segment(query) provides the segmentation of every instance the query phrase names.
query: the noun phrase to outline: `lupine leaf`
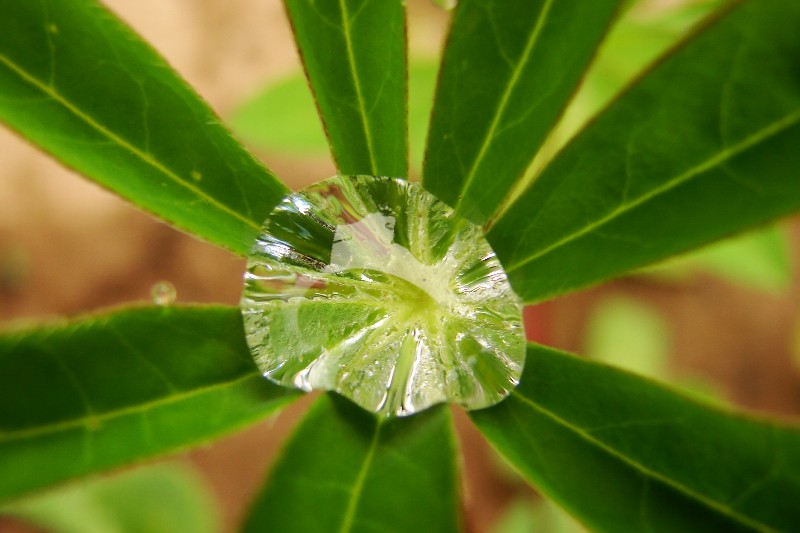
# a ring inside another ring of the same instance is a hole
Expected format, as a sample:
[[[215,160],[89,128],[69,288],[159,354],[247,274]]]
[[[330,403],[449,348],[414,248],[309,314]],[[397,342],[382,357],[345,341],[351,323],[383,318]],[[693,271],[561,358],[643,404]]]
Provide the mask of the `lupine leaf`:
[[[707,407],[644,378],[543,347],[531,345],[520,386],[504,403],[472,414],[473,419],[492,444],[535,485],[594,530],[614,532],[637,531],[791,531],[800,521],[800,510],[794,503],[800,500],[800,430]]]
[[[287,189],[233,139],[208,107],[153,50],[120,21],[93,0],[44,0],[38,1],[0,0],[0,120],[70,167],[181,228],[241,254],[247,253],[263,220]]]
[[[542,300],[646,265],[800,209],[800,152],[794,148],[800,144],[800,71],[795,63],[800,54],[800,4],[781,0],[737,2],[706,29],[684,43],[616,101],[569,144],[489,231],[488,236],[518,293],[528,302]]]
[[[241,318],[237,308],[146,308],[126,310],[51,327],[4,335],[0,340],[0,502],[62,481],[119,466],[201,443],[252,422],[278,409],[294,396],[289,390],[268,383],[258,372],[245,343]]]
[[[423,173],[425,187],[476,223],[481,224],[491,217],[509,193],[515,182],[523,173],[573,93],[593,54],[619,7],[620,0],[505,0],[501,2],[488,0],[460,0],[454,12],[452,26],[446,47],[436,96]]]
[[[456,449],[450,411],[446,406],[439,406],[409,418],[379,419],[334,394],[328,394],[320,398],[298,428],[278,460],[263,492],[253,505],[244,532],[279,531],[283,533],[332,532],[336,533],[377,532],[391,533],[454,532],[459,530],[459,508]]]
[[[303,62],[323,120],[337,168],[344,174],[388,175],[394,177],[407,177],[407,151],[405,19],[402,0],[284,0]]]
[[[266,84],[263,88],[236,108],[230,118],[233,129],[247,143],[259,149],[283,153],[299,157],[323,157],[328,154],[328,144],[314,102],[302,73],[298,72],[273,83]],[[412,176],[420,174],[422,159],[438,69],[438,64],[429,59],[410,59],[408,70],[409,81],[408,108],[410,160]]]

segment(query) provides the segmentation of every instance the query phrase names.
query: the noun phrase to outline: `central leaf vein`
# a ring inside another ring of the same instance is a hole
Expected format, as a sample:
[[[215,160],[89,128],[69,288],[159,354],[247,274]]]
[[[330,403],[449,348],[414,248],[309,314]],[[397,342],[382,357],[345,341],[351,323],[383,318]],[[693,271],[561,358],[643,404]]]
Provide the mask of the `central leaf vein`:
[[[350,496],[344,518],[338,533],[349,533],[352,529],[354,523],[356,510],[362,494],[366,478],[374,458],[375,453],[378,446],[382,425],[381,421],[377,421],[368,450],[354,483]]]
[[[720,166],[730,159],[744,152],[768,138],[778,134],[800,122],[800,109],[752,134],[737,144],[720,151],[706,160],[633,200],[625,202],[605,215],[564,237],[539,251],[519,260],[511,262],[506,269],[508,273],[512,272],[533,261],[597,229],[614,219],[660,195],[664,194],[677,187],[716,167]],[[526,234],[530,231],[530,227],[520,238],[520,242],[524,242]]]
[[[203,394],[217,390],[223,390],[249,380],[261,382],[261,377],[256,371],[227,381],[207,386],[195,388],[189,391],[172,394],[154,400],[101,413],[47,424],[30,428],[8,431],[0,431],[0,445],[11,442],[69,430],[82,427],[89,428],[96,428],[104,422],[125,416],[143,413],[155,408],[199,396]]]
[[[454,209],[458,210],[473,183],[482,160],[496,135],[510,98],[537,43],[552,6],[554,0],[547,0],[540,13],[535,26],[529,37],[522,55],[515,67],[503,93],[495,114],[479,151],[471,166],[468,174],[465,179],[462,192],[459,196]]]
[[[189,191],[205,202],[224,212],[248,226],[255,229],[259,229],[259,224],[239,213],[181,177],[147,152],[137,147],[98,122],[90,115],[73,104],[52,86],[43,82],[28,72],[4,55],[0,55],[0,62],[24,80],[34,86],[48,97],[62,106],[76,117],[105,137],[114,144],[127,151],[165,176],[171,181]]]
[[[375,161],[372,135],[367,115],[367,111],[360,80],[353,48],[351,30],[350,26],[351,20],[347,9],[346,0],[338,0],[342,14],[342,31],[344,35],[350,70],[353,80],[354,88],[356,92],[357,102],[367,145],[370,163],[370,173],[373,175],[378,175],[377,165]]]
[[[697,492],[683,484],[645,466],[614,447],[600,440],[584,429],[563,418],[554,412],[538,404],[522,394],[518,390],[514,390],[511,395],[526,405],[546,416],[558,424],[573,432],[580,438],[605,451],[641,473],[645,479],[653,479],[665,484],[693,499],[723,514],[760,531],[777,533],[774,529],[739,513],[729,505]]]

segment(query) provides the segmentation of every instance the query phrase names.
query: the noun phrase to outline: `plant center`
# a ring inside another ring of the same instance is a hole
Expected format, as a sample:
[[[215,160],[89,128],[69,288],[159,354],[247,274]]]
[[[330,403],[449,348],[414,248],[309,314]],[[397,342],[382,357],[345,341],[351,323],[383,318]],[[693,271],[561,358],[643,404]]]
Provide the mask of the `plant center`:
[[[335,390],[367,409],[386,415],[408,415],[437,403],[451,401],[469,408],[485,407],[502,399],[516,384],[521,373],[525,347],[520,306],[496,257],[479,229],[416,184],[396,179],[359,176],[332,178],[290,196],[271,213],[253,249],[246,272],[242,306],[248,343],[263,374],[277,383],[307,390]]]

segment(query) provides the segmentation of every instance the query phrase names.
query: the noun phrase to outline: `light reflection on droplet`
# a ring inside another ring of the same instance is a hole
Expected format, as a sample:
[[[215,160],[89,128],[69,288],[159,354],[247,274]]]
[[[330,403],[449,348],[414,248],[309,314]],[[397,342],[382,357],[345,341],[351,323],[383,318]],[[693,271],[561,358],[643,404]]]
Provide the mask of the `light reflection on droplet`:
[[[150,292],[153,303],[160,306],[165,306],[173,304],[176,300],[177,296],[177,292],[173,284],[168,281],[159,281],[152,286]]]
[[[273,382],[306,390],[335,390],[367,409],[386,415],[407,415],[448,400],[468,408],[486,407],[503,399],[517,383],[524,363],[525,345],[520,302],[512,290],[502,268],[479,228],[455,214],[453,210],[416,184],[396,179],[359,176],[332,178],[290,196],[277,206],[266,222],[249,257],[241,305],[248,343],[261,372]]]

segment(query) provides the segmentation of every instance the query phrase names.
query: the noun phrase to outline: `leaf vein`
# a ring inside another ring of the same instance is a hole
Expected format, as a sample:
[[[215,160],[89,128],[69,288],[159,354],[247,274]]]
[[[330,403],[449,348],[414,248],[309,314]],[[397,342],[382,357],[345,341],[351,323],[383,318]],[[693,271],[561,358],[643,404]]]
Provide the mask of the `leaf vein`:
[[[171,181],[194,194],[210,205],[255,229],[259,229],[259,225],[206,193],[165,166],[149,153],[135,146],[98,122],[88,114],[74,105],[53,87],[49,86],[28,72],[4,55],[0,54],[0,62],[22,79],[35,87],[87,125],[112,142],[117,146],[127,151],[145,163],[158,171]]]
[[[633,200],[622,204],[614,209],[604,216],[567,235],[556,242],[535,253],[524,258],[511,262],[506,269],[507,274],[529,263],[595,230],[615,218],[680,185],[693,179],[707,171],[717,167],[721,168],[726,161],[747,150],[768,138],[778,134],[800,122],[800,109],[778,120],[772,123],[749,136],[735,145],[722,150],[681,174],[664,182],[661,186],[655,188]]]
[[[261,379],[260,375],[254,371],[231,380],[193,389],[190,391],[173,394],[153,400],[85,417],[66,420],[26,429],[7,431],[0,431],[0,444],[27,439],[44,435],[77,428],[82,426],[90,429],[95,428],[106,421],[128,415],[146,412],[151,409],[181,401],[213,391],[222,389],[242,383],[250,379]]]
[[[339,0],[340,9],[342,13],[342,28],[348,57],[347,57],[356,95],[359,113],[364,131],[371,168],[370,172],[373,176],[378,174],[374,153],[373,141],[364,98],[355,58],[352,41],[352,37],[350,25],[351,21],[350,16],[347,9],[346,0]]]
[[[478,153],[472,164],[454,208],[457,212],[474,181],[478,168],[498,130],[500,123],[513,92],[520,79],[523,70],[536,46],[545,23],[549,15],[553,0],[547,0],[540,12],[533,30],[527,41],[524,51],[513,71],[510,79],[501,97],[498,107]]]
[[[549,409],[539,405],[515,390],[511,394],[523,403],[551,419],[558,424],[571,431],[587,442],[605,451],[633,468],[646,477],[660,482],[682,493],[692,499],[744,524],[762,531],[777,533],[777,531],[767,525],[740,514],[728,504],[713,499],[697,492],[677,481],[669,478],[656,471],[652,470],[618,450],[593,436],[584,429],[563,418]]]
[[[355,519],[355,513],[363,491],[367,474],[374,458],[375,452],[378,446],[382,424],[379,420],[376,424],[370,444],[366,455],[356,478],[352,489],[343,521],[339,529],[339,533],[349,533],[352,529]]]

